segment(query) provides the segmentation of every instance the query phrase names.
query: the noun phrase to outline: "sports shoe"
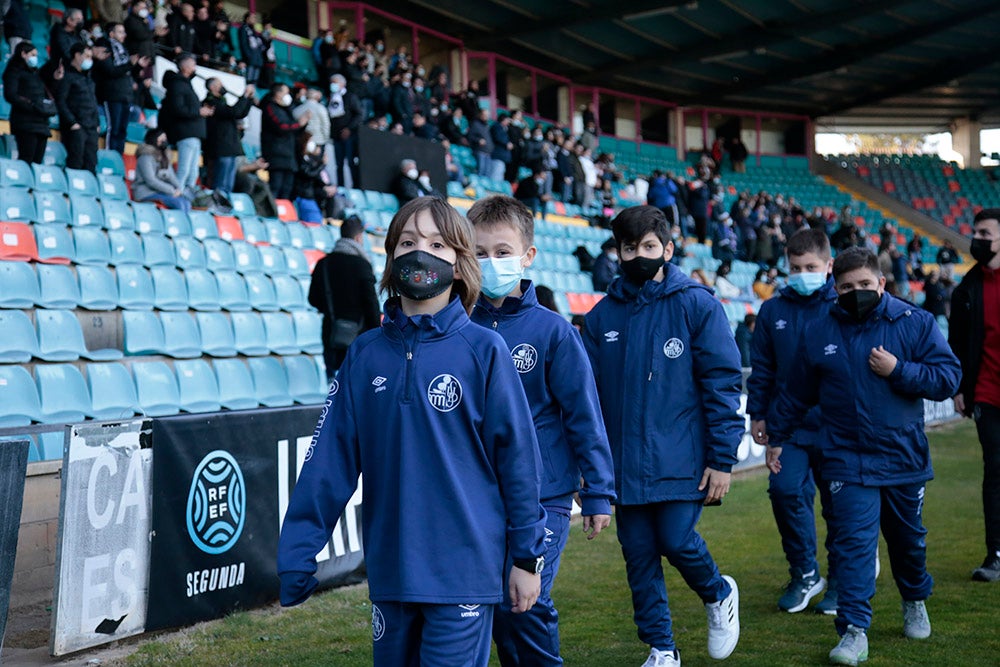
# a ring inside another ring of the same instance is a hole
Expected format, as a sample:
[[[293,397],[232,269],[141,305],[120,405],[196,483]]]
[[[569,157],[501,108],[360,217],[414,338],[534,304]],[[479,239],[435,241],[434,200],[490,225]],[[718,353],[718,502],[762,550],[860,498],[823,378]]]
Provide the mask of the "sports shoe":
[[[1000,581],[1000,552],[996,552],[984,560],[983,565],[975,570],[972,575],[972,579],[976,581],[987,582],[993,582]]]
[[[727,658],[733,651],[738,643],[740,632],[739,607],[739,596],[737,584],[733,578],[727,575],[723,575],[723,579],[727,581],[731,588],[731,593],[723,600],[705,605],[708,622],[708,653],[712,658],[721,660]]]
[[[641,667],[680,667],[681,664],[678,650],[667,651],[654,648],[651,648],[649,656]]]
[[[879,555],[879,548],[877,545],[876,549],[875,560],[875,579],[879,578],[881,571],[881,565]]]
[[[793,567],[791,580],[786,586],[784,594],[779,598],[778,605],[780,609],[789,613],[796,613],[805,609],[812,598],[821,593],[826,585],[826,581],[818,575],[815,569],[805,574]]]
[[[903,625],[903,632],[906,637],[912,639],[927,639],[931,634],[931,626],[924,601],[902,601]]]
[[[835,648],[830,651],[829,658],[831,664],[856,666],[868,660],[868,640],[865,630],[848,624],[846,631]]]
[[[835,578],[830,578],[827,583],[826,593],[823,599],[818,603],[814,607],[815,612],[835,616],[837,613],[838,601],[837,582]]]

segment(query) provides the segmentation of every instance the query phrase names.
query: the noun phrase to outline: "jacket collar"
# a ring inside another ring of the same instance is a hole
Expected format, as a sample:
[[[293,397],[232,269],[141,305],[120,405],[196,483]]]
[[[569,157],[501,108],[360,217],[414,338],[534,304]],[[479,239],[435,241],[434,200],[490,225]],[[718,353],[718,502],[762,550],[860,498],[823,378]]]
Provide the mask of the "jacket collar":
[[[891,296],[888,292],[884,292],[879,302],[866,319],[859,322],[838,305],[834,305],[831,309],[831,313],[839,320],[860,325],[879,319],[885,319],[893,323],[900,318],[910,316],[917,307],[904,300]]]
[[[444,308],[434,315],[418,315],[411,317],[404,314],[401,307],[399,297],[394,297],[387,300],[384,307],[385,316],[383,327],[387,334],[403,337],[407,337],[415,335],[422,340],[432,340],[444,338],[459,330],[470,321],[459,296],[454,294],[449,303]]]
[[[484,310],[494,317],[520,314],[537,306],[538,302],[534,284],[531,280],[523,279],[520,284],[522,297],[507,296],[499,307],[494,306],[486,297],[481,294],[476,306]]]
[[[636,301],[642,304],[666,297],[680,291],[692,288],[701,288],[712,293],[712,289],[693,280],[671,263],[664,263],[664,279],[659,282],[650,280],[640,286],[625,279],[624,276],[620,276],[611,282],[608,289],[608,295],[618,301],[625,302]]]

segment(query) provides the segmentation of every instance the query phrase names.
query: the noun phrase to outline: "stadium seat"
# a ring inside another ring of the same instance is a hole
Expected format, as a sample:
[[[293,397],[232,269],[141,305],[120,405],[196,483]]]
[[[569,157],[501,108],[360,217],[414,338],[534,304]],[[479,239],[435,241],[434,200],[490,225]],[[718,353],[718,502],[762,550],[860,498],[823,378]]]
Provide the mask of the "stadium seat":
[[[198,326],[203,350],[206,354],[216,357],[231,357],[236,355],[235,340],[232,326],[228,318],[224,313],[216,312],[199,312],[194,315]]]
[[[135,229],[135,224],[133,212],[131,206],[128,201],[105,199],[103,202],[103,208],[105,224],[106,228],[110,230],[119,230],[117,229],[131,230]]]
[[[108,266],[110,262],[111,256],[109,241],[107,235],[102,229],[95,227],[79,227],[72,230],[75,249],[74,261],[78,265]]]
[[[290,245],[291,242],[288,229],[289,225],[279,222],[272,221],[264,222],[267,232],[268,242],[273,246],[278,246],[278,247]]]
[[[310,226],[309,231],[312,238],[312,248],[328,253],[334,247],[336,240],[331,232],[331,228],[325,225]]]
[[[0,222],[0,260],[7,261],[35,261],[39,259],[36,239],[31,227],[27,224],[15,222]]]
[[[237,352],[250,356],[258,356],[268,354],[267,342],[265,329],[260,314],[252,312],[232,312],[231,319],[234,336],[234,342]]]
[[[289,242],[283,245],[289,245],[296,249],[303,250],[312,247],[312,236],[307,226],[297,222],[285,223],[289,236]]]
[[[0,187],[7,188],[23,188],[28,189],[34,187],[34,174],[30,165],[26,161],[4,158],[0,158]]]
[[[64,458],[65,441],[66,439],[65,428],[52,431],[43,432],[38,434],[38,449],[40,460],[45,461],[56,460],[60,460]]]
[[[322,333],[322,317],[318,312],[301,310],[292,313],[292,319],[294,324],[296,344],[301,350],[310,354],[315,354],[323,352]]]
[[[209,238],[214,239],[219,238],[215,217],[206,211],[193,210],[188,214],[191,230],[190,234],[197,239],[202,241]]]
[[[19,310],[0,310],[0,330],[3,334],[0,338],[0,363],[25,363],[38,356],[38,346],[34,327],[26,314]],[[0,413],[4,409],[0,405]]]
[[[67,168],[65,171],[68,185],[68,191],[71,196],[76,195],[84,196],[93,199],[100,196],[100,192],[97,180],[94,174],[88,171]]]
[[[61,168],[65,167],[67,155],[67,151],[61,142],[50,139],[46,144],[43,160],[43,164],[48,165],[57,166]]]
[[[202,243],[190,236],[174,237],[173,242],[177,267],[184,270],[195,269],[207,269],[208,261],[204,247]]]
[[[182,211],[174,209],[159,209],[162,217],[163,227],[167,235],[171,237],[186,236],[192,236],[192,231],[191,223],[187,214]]]
[[[238,410],[256,408],[259,404],[255,396],[253,379],[245,362],[240,359],[218,359],[213,361],[213,367],[218,381],[220,402],[225,409]]]
[[[217,228],[217,234],[219,238],[229,241],[244,240],[244,235],[242,227],[238,218],[231,216],[215,216],[214,220]]]
[[[260,252],[258,248],[245,240],[235,240],[230,243],[233,254],[235,267],[237,271],[244,274],[253,273],[259,273],[262,269]]]
[[[272,276],[283,275],[287,273],[284,254],[281,249],[269,245],[258,247],[258,252],[260,259],[260,268],[267,274]]]
[[[121,177],[125,177],[125,165],[121,154],[114,150],[100,149],[98,153],[97,173],[103,175],[112,175]]]
[[[302,251],[295,248],[285,248],[283,251],[288,269],[288,273],[294,277],[308,277],[310,274],[308,261],[305,255]]]
[[[33,224],[39,261],[48,264],[69,264],[75,255],[73,237],[66,226],[58,224]]]
[[[36,309],[35,314],[35,323],[38,342],[39,358],[49,361],[72,361],[82,357],[94,361],[108,361],[122,358],[122,352],[115,349],[105,349],[89,350],[86,346],[80,321],[73,311],[56,309]]]
[[[188,269],[183,272],[187,289],[189,307],[199,311],[218,311],[220,307],[218,284],[214,275],[205,269]]]
[[[0,261],[0,283],[3,287],[0,291],[0,308],[33,308],[40,300],[38,279],[31,264],[21,261]]]
[[[219,303],[222,309],[230,311],[249,311],[251,307],[246,282],[242,276],[234,271],[217,271],[214,275],[218,285]]]
[[[207,259],[207,267],[214,272],[225,271],[232,271],[236,270],[235,260],[232,248],[228,242],[217,238],[209,238],[202,241]]]
[[[111,255],[110,264],[114,266],[129,265],[143,265],[144,259],[142,244],[139,236],[130,230],[112,230],[107,233]]]
[[[65,175],[62,168],[54,165],[37,164],[33,164],[32,168],[34,175],[34,184],[33,188],[35,192],[57,192],[61,194],[68,190],[68,186]]]
[[[160,316],[165,341],[164,353],[175,358],[193,358],[201,356],[202,352],[201,338],[197,324],[192,316],[187,312],[162,312]]]
[[[298,221],[298,214],[292,202],[288,200],[280,199],[276,200],[276,204],[278,215],[278,219],[284,222],[294,222]]]
[[[129,192],[123,176],[103,174],[98,174],[97,178],[100,190],[100,197],[102,201],[112,200],[127,201],[129,198]]]
[[[258,402],[267,407],[282,407],[291,405],[293,400],[289,393],[288,379],[286,373],[279,360],[272,357],[248,358],[248,364],[253,379],[255,395]]]
[[[76,271],[80,289],[80,306],[85,309],[99,311],[114,310],[118,304],[118,294],[115,277],[107,266],[77,266]]]
[[[46,223],[71,224],[72,218],[70,213],[69,202],[62,192],[46,192],[34,191],[34,204],[37,221]]]
[[[126,311],[122,312],[122,318],[124,334],[124,350],[127,355],[136,356],[162,354],[165,346],[163,328],[160,320],[155,313],[148,311]]]
[[[81,300],[80,289],[72,270],[68,266],[56,265],[37,265],[37,272],[40,297],[38,303],[42,308],[72,309],[78,306]]]
[[[154,292],[151,277],[148,270],[140,266],[130,265],[116,267],[116,273],[120,306],[127,309],[148,310],[154,308]]]
[[[131,367],[134,375],[138,403],[142,411],[148,416],[166,416],[176,414],[180,411],[180,398],[176,378],[172,370],[166,363],[158,361],[134,363]]]
[[[274,284],[270,278],[262,273],[247,273],[243,275],[247,285],[249,302],[253,310],[262,311],[278,311],[279,305]]]
[[[27,426],[33,421],[41,421],[41,408],[35,384],[29,373],[22,367],[18,365],[0,365],[0,428]]]
[[[164,234],[165,232],[163,217],[159,208],[153,204],[146,202],[134,202],[131,204],[136,230],[143,234],[152,233]]]
[[[317,367],[317,371],[320,378],[321,387],[325,393],[329,394],[329,384],[327,381],[327,375],[326,366],[323,354],[319,354],[315,355],[311,355]]]
[[[229,197],[231,202],[234,215],[240,218],[253,217],[257,215],[255,206],[251,197],[245,193],[231,193]]]
[[[92,363],[86,365],[87,383],[92,401],[92,414],[95,419],[103,420],[110,419],[125,419],[135,415],[138,403],[132,378],[127,369],[120,363]]]
[[[141,236],[143,255],[143,264],[147,267],[163,266],[176,267],[176,258],[174,252],[174,246],[170,239],[162,234],[149,233]]]
[[[308,249],[303,251],[306,261],[308,274],[311,275],[315,267],[322,258],[327,254],[322,251],[314,249]]]
[[[154,291],[154,307],[159,310],[170,311],[187,311],[189,306],[188,297],[184,274],[180,271],[171,266],[155,266],[150,268]]]
[[[283,355],[297,354],[301,351],[296,341],[296,335],[292,320],[288,313],[280,312],[268,312],[261,315],[264,325],[267,345],[272,353]]]
[[[272,278],[275,289],[277,302],[282,310],[289,311],[296,311],[304,309],[308,306],[304,300],[302,290],[298,280],[286,275],[274,275]]]
[[[174,362],[174,367],[178,383],[181,410],[192,413],[215,412],[221,410],[218,382],[213,370],[206,361],[199,359]]]
[[[94,197],[76,194],[70,196],[71,225],[76,226],[91,226],[104,227],[104,222],[103,212],[99,203]]]
[[[299,355],[297,356],[288,356],[283,359],[287,376],[289,393],[294,401],[301,404],[323,404],[327,394],[323,389],[323,383],[320,379],[317,367],[312,357]]]
[[[30,222],[36,218],[34,200],[28,190],[21,188],[1,188],[0,193],[0,218],[7,221],[18,222]]]
[[[92,414],[91,397],[82,374],[75,366],[68,364],[39,364],[34,367],[40,406],[40,421],[47,423],[80,423]]]

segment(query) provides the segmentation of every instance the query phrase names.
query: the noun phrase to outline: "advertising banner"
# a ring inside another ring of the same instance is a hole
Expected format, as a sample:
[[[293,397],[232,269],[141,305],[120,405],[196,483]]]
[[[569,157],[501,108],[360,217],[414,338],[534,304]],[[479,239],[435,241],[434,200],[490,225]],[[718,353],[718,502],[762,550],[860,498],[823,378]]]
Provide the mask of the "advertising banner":
[[[69,445],[64,454],[60,506],[60,524],[56,560],[56,578],[50,648],[53,655],[61,655],[144,632],[145,625],[151,519],[150,510],[150,489],[152,462],[149,421],[134,420],[126,422],[87,423],[68,427]]]
[[[19,531],[29,444],[25,439],[24,440],[0,441],[0,648],[1,650],[5,632]]]
[[[321,410],[318,406],[173,417],[155,420],[153,428],[156,456],[153,474],[153,532],[149,608],[147,628],[151,630],[185,625],[268,603],[278,597],[276,558],[281,521],[307,451]],[[317,575],[324,586],[349,581],[363,564],[360,530],[360,489],[354,495],[329,544],[318,556],[320,567]]]

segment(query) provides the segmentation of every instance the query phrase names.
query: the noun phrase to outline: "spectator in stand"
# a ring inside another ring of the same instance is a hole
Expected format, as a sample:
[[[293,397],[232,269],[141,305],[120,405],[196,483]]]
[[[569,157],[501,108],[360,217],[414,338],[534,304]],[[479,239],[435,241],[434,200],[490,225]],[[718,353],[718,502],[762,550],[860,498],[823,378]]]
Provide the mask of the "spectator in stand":
[[[424,116],[420,112],[415,112],[413,119],[413,135],[418,138],[428,140],[436,140],[438,137],[438,133],[434,125],[427,122]]]
[[[318,77],[320,81],[329,81],[329,77],[340,70],[339,56],[335,44],[333,31],[328,29],[321,31],[313,42],[312,49],[313,58],[315,63]]]
[[[197,8],[194,21],[195,37],[195,53],[203,63],[218,60],[218,47],[223,38],[219,32],[217,22],[211,19],[209,7],[202,5]]]
[[[262,157],[251,161],[244,154],[236,157],[236,177],[234,183],[233,192],[249,194],[253,200],[257,214],[262,217],[269,218],[278,218],[276,202],[269,185],[258,176],[257,172],[268,169],[269,165]]]
[[[315,88],[308,88],[305,93],[305,100],[292,109],[292,116],[298,122],[304,113],[309,112],[309,120],[304,124],[304,134],[316,144],[324,149],[324,157],[326,147],[330,141],[330,124],[331,118],[322,102],[323,94]],[[323,161],[325,166],[325,156]]]
[[[426,88],[424,79],[418,76],[413,79],[413,111],[414,115],[421,114],[425,119],[429,117],[431,108],[429,96]]]
[[[436,77],[432,77],[433,81],[430,92],[430,97],[435,100],[440,104],[446,105],[449,100],[451,91],[450,90],[448,72],[443,69],[437,73]]]
[[[508,141],[511,145],[511,160],[506,164],[504,180],[512,184],[518,182],[518,168],[523,165],[523,151],[525,143],[530,139],[530,131],[526,126],[523,120],[523,113],[519,108],[510,113],[510,122],[507,127]]]
[[[776,275],[776,269],[766,269],[760,268],[756,274],[752,286],[753,294],[760,300],[765,301],[769,299],[773,296],[776,286],[775,280],[776,276],[772,274],[772,270]]]
[[[592,284],[595,292],[607,292],[608,287],[612,281],[619,275],[619,261],[617,245],[613,237],[606,240],[601,246],[601,254],[594,260],[592,268]]]
[[[465,122],[464,113],[461,107],[457,107],[449,114],[444,115],[439,122],[440,131],[443,136],[454,145],[459,146],[470,146],[470,141],[466,134],[466,128],[462,127]]]
[[[443,137],[440,142],[445,152],[445,167],[449,182],[456,182],[462,185],[463,188],[468,186],[468,178],[466,177],[462,168],[454,159],[450,151],[451,143]]]
[[[262,157],[268,163],[269,183],[275,199],[290,199],[293,193],[295,176],[298,166],[297,137],[309,120],[309,113],[302,114],[297,123],[291,113],[292,97],[287,85],[278,83],[274,85],[262,101],[261,136]]]
[[[712,257],[724,263],[732,263],[737,257],[738,243],[737,236],[734,230],[733,220],[729,213],[723,212],[720,216],[719,223],[715,227],[713,234]]]
[[[195,10],[193,5],[186,2],[181,4],[179,18],[175,20],[171,28],[170,43],[175,54],[179,56],[186,53],[194,53],[197,46],[197,35],[195,27]]]
[[[489,177],[494,181],[500,182],[504,180],[507,166],[512,160],[513,143],[509,140],[508,128],[511,123],[510,116],[502,113],[490,128],[490,134],[493,144],[493,149],[491,155],[491,164]]]
[[[410,63],[408,53],[407,55],[408,47],[404,44],[400,44],[397,48],[395,54],[390,58],[388,68],[391,73],[397,70],[408,70]]]
[[[265,15],[262,20],[262,30],[260,34],[262,42],[263,62],[258,85],[266,89],[270,87],[276,80],[276,72],[277,64],[276,53],[274,48],[275,32],[270,17]]]
[[[586,199],[587,187],[587,172],[582,157],[585,152],[585,148],[577,142],[574,146],[574,151],[570,158],[570,164],[573,171],[573,203],[582,207]]]
[[[351,184],[356,188],[360,180],[360,170],[357,157],[358,132],[364,118],[363,106],[358,96],[346,89],[346,80],[343,75],[337,74],[330,79],[330,95],[327,109],[330,120],[330,134],[333,144],[334,170],[337,184],[342,187],[346,184],[344,166],[346,160],[351,174]]]
[[[575,172],[574,165],[575,153],[573,149],[574,143],[572,138],[566,138],[561,145],[556,155],[557,169],[558,179],[553,179],[559,183],[559,190],[562,202],[567,203],[571,201],[574,188],[574,176]]]
[[[907,259],[909,276],[917,280],[924,280],[924,274],[922,261],[923,255],[923,239],[919,234],[915,234],[907,246]]]
[[[80,29],[83,23],[83,14],[78,8],[66,9],[61,23],[53,25],[50,32],[49,45],[49,59],[40,72],[47,85],[52,85],[56,69],[60,66],[67,66],[69,61],[71,48],[77,44],[83,45],[83,41],[80,35]]]
[[[695,233],[699,243],[703,244],[707,241],[710,191],[705,181],[701,178],[688,182],[688,210],[694,221]]]
[[[961,261],[959,254],[950,240],[945,240],[942,246],[937,253],[936,261],[939,267],[941,280],[951,281],[954,273],[954,265]]]
[[[109,57],[96,61],[94,69],[98,99],[104,106],[108,129],[105,141],[106,147],[120,153],[124,152],[130,106],[135,98],[134,92],[137,86],[131,72],[135,66],[144,67],[148,64],[148,60],[137,55],[130,55],[124,45],[127,34],[122,23],[112,23],[107,26],[107,39],[102,41],[110,53]]]
[[[596,150],[598,145],[597,127],[595,121],[588,121],[585,125],[584,129],[576,143],[581,145],[586,149],[592,151]]]
[[[416,198],[427,196],[436,196],[443,198],[430,184],[429,179],[421,179],[416,162],[411,159],[404,159],[400,164],[400,173],[396,176],[393,186],[393,192],[397,197],[401,206]]]
[[[478,165],[477,173],[480,177],[489,178],[491,174],[492,164],[492,155],[494,148],[491,129],[489,125],[489,111],[484,109],[477,111],[470,125],[468,132],[468,141],[476,156]]]
[[[320,224],[324,222],[324,218],[333,218],[336,214],[335,208],[337,187],[331,183],[325,169],[325,146],[314,141],[305,131],[300,140],[305,140],[303,148],[300,152],[298,168],[295,179],[294,196],[300,221]]]
[[[212,166],[206,165],[206,171],[212,174],[212,184],[215,191],[228,199],[232,193],[236,176],[236,159],[244,154],[238,124],[242,119],[246,118],[255,101],[255,88],[251,83],[246,86],[243,96],[233,105],[229,105],[225,98],[226,92],[220,79],[213,77],[206,81],[207,94],[204,102],[205,106],[211,108],[213,112],[206,120],[206,138],[203,155]]]
[[[577,149],[578,159],[583,172],[583,181],[582,198],[577,202],[583,209],[589,209],[593,202],[595,191],[599,184],[598,172],[592,157],[592,151],[581,144],[577,144]]]
[[[756,315],[748,312],[745,316],[743,321],[738,324],[735,333],[735,339],[740,352],[741,364],[742,368],[747,369],[751,367],[751,345],[756,325]]]
[[[530,208],[533,216],[540,214],[541,219],[545,220],[547,204],[549,196],[544,193],[544,171],[539,167],[529,176],[521,180],[518,184],[514,197]]]
[[[412,134],[412,121],[414,110],[413,96],[411,88],[412,74],[407,72],[402,74],[399,80],[391,86],[390,91],[389,113],[391,114],[394,123],[400,123],[405,134]]]
[[[125,46],[127,51],[131,54],[142,56],[152,59],[155,55],[154,33],[148,3],[144,0],[136,0],[132,5],[131,9],[124,21],[124,25],[126,32]]]
[[[679,221],[676,199],[678,191],[676,183],[662,172],[656,169],[653,173],[647,196],[647,204],[656,207],[662,211],[671,225]]]
[[[366,95],[369,76],[363,64],[367,62],[367,58],[362,50],[358,48],[354,48],[353,50],[349,50],[345,59],[341,74],[343,75],[346,81],[346,89],[355,95],[360,99]]]
[[[746,173],[746,161],[749,155],[748,149],[740,137],[734,137],[730,139],[729,149],[729,153],[734,173]]]
[[[58,89],[57,102],[61,127],[62,140],[67,150],[66,168],[87,170],[96,173],[98,141],[99,117],[95,86],[90,76],[90,71],[94,63],[92,50],[81,43],[76,43],[71,47],[68,55],[69,59],[61,85]]]
[[[38,71],[38,51],[32,42],[21,41],[17,46],[3,74],[3,92],[5,100],[11,105],[10,118],[11,131],[16,141],[19,160],[35,164],[42,164],[47,140],[50,135],[49,119],[57,113],[56,103],[50,96]]]
[[[171,209],[177,209],[187,212],[191,210],[191,201],[184,194],[184,188],[171,166],[167,148],[167,134],[160,129],[151,129],[146,132],[143,144],[136,149],[136,173],[132,193],[134,200],[142,202],[154,201],[162,204]]]
[[[938,270],[931,270],[927,275],[923,284],[923,290],[925,295],[922,307],[936,317],[947,317],[948,294],[946,286],[940,278],[940,274]]]
[[[714,284],[715,291],[721,299],[739,299],[742,293],[740,289],[733,283],[729,280],[728,276],[731,271],[731,265],[728,263],[723,263],[718,267]]]
[[[480,92],[478,80],[473,79],[469,81],[467,89],[461,95],[456,105],[462,108],[465,116],[470,119],[477,118],[481,109],[479,101]]]
[[[168,71],[163,78],[163,84],[166,91],[161,108],[158,126],[166,132],[169,140],[177,149],[177,174],[187,196],[193,200],[198,189],[199,159],[201,155],[202,143],[206,136],[206,118],[211,117],[215,108],[203,104],[198,98],[191,83],[196,70],[196,60],[192,54],[183,54],[178,60],[178,72]]]
[[[264,43],[260,33],[255,29],[258,18],[256,13],[248,12],[243,16],[243,23],[238,32],[239,47],[242,60],[246,68],[246,83],[254,85],[258,84],[262,67],[264,63]]]

